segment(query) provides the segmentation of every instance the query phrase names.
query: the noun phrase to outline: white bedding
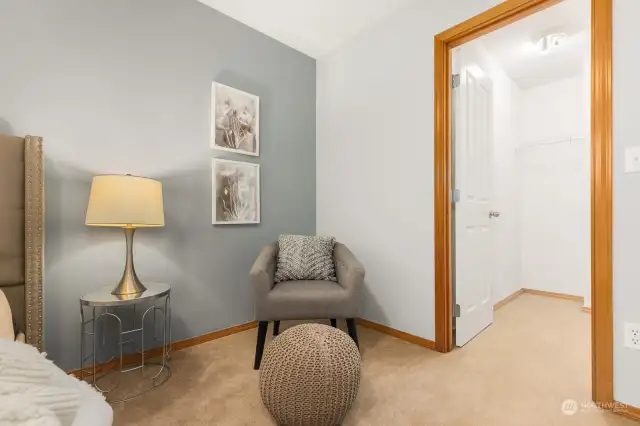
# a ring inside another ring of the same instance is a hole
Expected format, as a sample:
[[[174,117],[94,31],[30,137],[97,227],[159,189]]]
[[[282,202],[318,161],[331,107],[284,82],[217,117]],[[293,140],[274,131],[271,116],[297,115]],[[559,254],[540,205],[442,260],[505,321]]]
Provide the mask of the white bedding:
[[[111,426],[113,419],[112,409],[102,396],[86,383],[80,381],[64,372],[29,345],[7,339],[0,339],[0,398],[10,398],[14,396],[19,396],[24,399],[26,394],[34,404],[53,410],[64,426]]]
[[[67,374],[61,369],[55,368],[52,377],[52,383],[61,387],[74,387],[80,389],[80,403],[78,411],[74,420],[71,426],[111,426],[113,421],[113,412],[111,407],[107,402],[102,399],[95,398],[95,396],[89,393],[94,391],[91,389],[87,389],[88,385]]]

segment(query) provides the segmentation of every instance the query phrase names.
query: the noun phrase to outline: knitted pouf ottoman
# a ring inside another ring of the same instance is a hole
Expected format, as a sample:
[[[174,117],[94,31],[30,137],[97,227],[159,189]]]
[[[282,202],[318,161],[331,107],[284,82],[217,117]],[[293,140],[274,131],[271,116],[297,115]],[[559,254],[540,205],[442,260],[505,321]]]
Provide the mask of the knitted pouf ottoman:
[[[260,367],[260,390],[263,403],[279,425],[294,426],[332,426],[341,424],[356,398],[359,387],[361,367],[359,350],[352,339],[345,333],[336,328],[318,324],[304,324],[290,328],[275,338],[265,351]]]

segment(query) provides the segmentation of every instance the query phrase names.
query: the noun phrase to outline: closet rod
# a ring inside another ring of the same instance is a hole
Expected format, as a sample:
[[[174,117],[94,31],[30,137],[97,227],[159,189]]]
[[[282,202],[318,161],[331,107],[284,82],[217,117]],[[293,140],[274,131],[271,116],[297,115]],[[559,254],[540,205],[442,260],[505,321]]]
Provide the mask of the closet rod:
[[[519,146],[522,148],[526,148],[539,146],[556,144],[560,143],[569,142],[575,141],[586,140],[586,137],[568,137],[570,138],[566,138],[554,140],[549,140],[525,143]]]

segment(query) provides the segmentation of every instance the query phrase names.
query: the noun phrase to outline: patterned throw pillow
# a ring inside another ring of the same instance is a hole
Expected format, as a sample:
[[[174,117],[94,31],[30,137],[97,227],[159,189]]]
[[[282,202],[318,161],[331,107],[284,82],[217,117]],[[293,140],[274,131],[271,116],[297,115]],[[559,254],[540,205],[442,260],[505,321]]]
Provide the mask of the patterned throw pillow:
[[[277,267],[275,277],[275,282],[298,280],[324,280],[337,281],[333,256],[333,251],[335,243],[335,238],[331,237],[306,236],[292,235],[280,235],[278,242],[278,246]]]

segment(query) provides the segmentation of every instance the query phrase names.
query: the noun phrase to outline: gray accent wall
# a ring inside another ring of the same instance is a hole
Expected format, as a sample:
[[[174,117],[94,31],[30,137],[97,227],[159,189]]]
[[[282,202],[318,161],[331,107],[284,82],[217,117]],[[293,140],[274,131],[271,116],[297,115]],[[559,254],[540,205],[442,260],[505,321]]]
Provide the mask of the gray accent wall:
[[[101,286],[116,284],[123,270],[125,250],[124,235],[119,229],[89,228],[83,224],[92,175],[110,173],[128,173],[158,178],[164,185],[166,228],[137,230],[134,249],[137,271],[142,280],[166,282],[173,286],[173,339],[179,340],[253,320],[253,293],[247,274],[262,245],[276,239],[280,233],[315,234],[315,145],[316,63],[312,59],[194,0],[0,0],[0,129],[17,135],[34,134],[44,136],[46,165],[45,332],[46,351],[64,370],[79,366],[79,296]],[[213,80],[261,96],[260,157],[252,157],[211,151],[209,141],[210,88]],[[211,226],[211,160],[213,156],[261,164],[261,225]]]

